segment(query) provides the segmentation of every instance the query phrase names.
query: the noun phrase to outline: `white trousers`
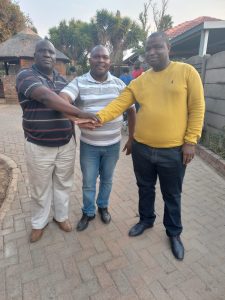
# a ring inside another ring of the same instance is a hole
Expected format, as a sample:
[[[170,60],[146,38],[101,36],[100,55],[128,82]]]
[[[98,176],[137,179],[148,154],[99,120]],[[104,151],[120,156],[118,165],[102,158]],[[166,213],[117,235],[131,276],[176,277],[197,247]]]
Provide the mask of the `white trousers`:
[[[47,224],[52,203],[54,217],[57,221],[62,222],[68,218],[69,197],[74,178],[75,146],[74,138],[72,137],[69,143],[63,146],[57,147],[49,147],[41,146],[25,141],[25,156],[27,164],[31,195],[31,221],[33,229],[43,229]]]

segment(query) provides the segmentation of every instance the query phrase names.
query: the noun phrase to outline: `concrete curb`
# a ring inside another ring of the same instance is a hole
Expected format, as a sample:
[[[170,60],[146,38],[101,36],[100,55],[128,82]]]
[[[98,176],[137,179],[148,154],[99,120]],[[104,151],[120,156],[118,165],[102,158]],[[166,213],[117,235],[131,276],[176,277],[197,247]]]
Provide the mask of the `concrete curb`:
[[[200,157],[209,165],[214,168],[217,173],[222,176],[225,177],[225,160],[210,150],[201,145],[198,144],[196,148],[196,154]]]
[[[5,199],[0,209],[0,223],[1,223],[9,209],[10,209],[11,204],[14,200],[17,192],[17,183],[20,172],[20,169],[18,168],[16,163],[10,158],[2,154],[0,154],[0,159],[2,159],[9,167],[12,171],[12,178],[10,182],[7,190],[7,194]]]

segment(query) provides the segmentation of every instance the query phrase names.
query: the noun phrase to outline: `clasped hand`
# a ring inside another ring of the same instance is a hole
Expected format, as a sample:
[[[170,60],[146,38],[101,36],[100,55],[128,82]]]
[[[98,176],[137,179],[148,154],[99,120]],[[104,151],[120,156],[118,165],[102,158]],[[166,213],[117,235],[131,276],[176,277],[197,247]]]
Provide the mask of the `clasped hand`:
[[[80,127],[80,128],[93,129],[98,128],[96,127],[101,127],[102,125],[98,118],[97,118],[95,114],[83,112],[80,112],[78,116],[79,117],[74,120],[74,123]]]

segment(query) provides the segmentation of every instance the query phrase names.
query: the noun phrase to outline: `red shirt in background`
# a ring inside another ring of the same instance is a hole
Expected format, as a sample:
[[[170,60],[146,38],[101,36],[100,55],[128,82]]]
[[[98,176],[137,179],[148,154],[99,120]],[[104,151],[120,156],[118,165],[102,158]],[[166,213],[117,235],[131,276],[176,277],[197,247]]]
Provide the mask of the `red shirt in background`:
[[[141,67],[140,69],[133,70],[132,72],[132,76],[134,79],[140,76],[144,71]]]

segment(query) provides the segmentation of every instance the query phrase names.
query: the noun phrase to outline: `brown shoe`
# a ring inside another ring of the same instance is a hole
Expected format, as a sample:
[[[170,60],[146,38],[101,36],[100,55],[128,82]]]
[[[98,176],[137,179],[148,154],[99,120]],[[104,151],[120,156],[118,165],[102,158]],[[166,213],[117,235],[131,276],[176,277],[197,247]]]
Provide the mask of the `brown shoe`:
[[[40,240],[43,234],[44,230],[48,225],[48,223],[44,228],[40,229],[32,229],[30,237],[30,242],[32,243],[37,241]]]
[[[72,226],[68,218],[67,220],[66,220],[62,222],[59,222],[53,218],[53,219],[58,225],[60,229],[66,232],[71,232],[72,230]]]

